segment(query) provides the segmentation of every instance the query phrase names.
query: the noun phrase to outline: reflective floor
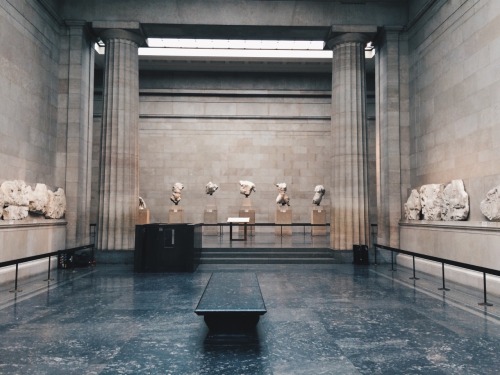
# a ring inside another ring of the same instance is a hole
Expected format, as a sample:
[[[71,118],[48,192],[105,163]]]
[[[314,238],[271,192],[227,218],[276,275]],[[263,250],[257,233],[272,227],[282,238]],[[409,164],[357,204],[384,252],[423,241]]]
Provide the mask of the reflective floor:
[[[451,292],[437,291],[441,281],[426,276],[417,281],[409,280],[410,271],[403,268],[393,273],[387,265],[355,266],[348,264],[326,265],[261,265],[244,267],[257,275],[267,310],[252,334],[234,336],[210,335],[203,321],[194,311],[211,273],[237,269],[237,266],[202,266],[193,274],[134,274],[129,266],[98,266],[94,269],[85,269],[58,271],[53,282],[32,281],[18,294],[0,290],[0,374],[498,374],[500,367],[500,319],[498,299],[490,299],[496,305],[488,309],[477,305],[482,293],[450,284]]]

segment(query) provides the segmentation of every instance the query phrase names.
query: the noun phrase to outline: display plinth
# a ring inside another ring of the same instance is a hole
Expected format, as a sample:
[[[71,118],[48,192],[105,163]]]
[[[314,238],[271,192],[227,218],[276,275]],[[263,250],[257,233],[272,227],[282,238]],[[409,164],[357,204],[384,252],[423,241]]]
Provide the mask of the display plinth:
[[[182,208],[175,207],[171,207],[170,209],[169,207],[168,220],[168,224],[183,224],[184,222],[184,212]]]
[[[239,211],[239,217],[242,218],[249,218],[249,220],[248,224],[255,224],[255,211],[252,207],[251,201],[250,198],[244,198],[242,202],[242,205]],[[255,233],[255,226],[253,225],[249,225],[247,229],[247,235],[253,236]],[[244,230],[243,226],[240,226],[239,230],[240,234],[243,234]]]
[[[203,229],[203,235],[209,235],[214,236],[219,234],[219,229],[217,225],[212,225],[218,223],[218,217],[217,208],[214,204],[210,204],[208,205],[207,205],[204,211],[204,224],[213,224],[210,226],[204,226]]]
[[[315,225],[319,225],[320,224],[324,226],[312,226],[311,229],[311,235],[315,236],[322,235],[326,235],[327,233],[326,222],[326,210],[319,207],[313,207],[313,208],[311,212],[311,224]]]
[[[292,227],[284,224],[292,224],[292,210],[287,207],[280,207],[276,209],[275,216],[275,224],[278,225],[275,229],[275,235],[292,235]]]
[[[146,208],[147,209],[139,209],[138,212],[137,221],[137,225],[149,224],[150,222],[150,210]]]

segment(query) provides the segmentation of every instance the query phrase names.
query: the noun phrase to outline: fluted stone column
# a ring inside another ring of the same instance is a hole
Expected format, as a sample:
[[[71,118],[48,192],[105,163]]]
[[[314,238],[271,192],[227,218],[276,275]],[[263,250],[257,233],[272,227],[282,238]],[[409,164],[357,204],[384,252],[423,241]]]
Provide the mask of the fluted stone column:
[[[332,145],[332,161],[333,175],[331,193],[331,247],[336,250],[351,250],[354,244],[369,244],[368,197],[367,164],[367,144],[365,102],[366,95],[365,78],[364,48],[369,37],[366,33],[354,32],[347,33],[332,33],[331,38],[327,40],[326,45],[333,50],[332,81],[332,108],[331,123]]]
[[[59,71],[59,87],[58,146],[58,155],[57,159],[58,167],[64,172],[54,185],[65,187],[67,210],[65,216],[67,221],[66,242],[66,247],[74,247],[89,243],[89,236],[91,183],[92,125],[93,102],[92,97],[94,90],[94,50],[93,45],[94,41],[86,21],[66,21],[66,32],[61,35],[61,47]]]
[[[139,108],[138,71],[138,46],[143,42],[139,36],[131,32],[119,29],[112,29],[101,32],[100,37],[104,40],[106,49],[105,78],[103,96],[102,132],[100,168],[100,192],[98,234],[98,250],[126,250],[134,248],[134,231],[137,217],[138,199],[138,130]]]
[[[405,62],[405,54],[400,54],[400,50],[406,47],[401,35],[402,27],[384,27],[379,34],[376,41],[376,99],[377,156],[378,172],[377,189],[378,227],[377,242],[388,246],[399,247],[399,221],[402,217],[403,199],[409,187],[409,105],[407,84],[408,78]]]

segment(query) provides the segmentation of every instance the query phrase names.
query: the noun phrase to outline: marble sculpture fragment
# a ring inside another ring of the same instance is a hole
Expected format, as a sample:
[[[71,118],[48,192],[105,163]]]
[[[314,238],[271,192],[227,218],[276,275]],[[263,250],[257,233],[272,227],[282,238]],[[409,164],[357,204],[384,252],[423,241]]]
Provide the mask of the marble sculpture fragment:
[[[469,197],[465,190],[464,184],[462,180],[453,180],[448,184],[447,184],[443,191],[443,202],[444,202],[441,219],[447,221],[462,221],[467,220],[469,213]]]
[[[437,221],[441,220],[441,218],[443,207],[443,196],[444,184],[429,184],[421,186],[419,193],[420,195],[420,203],[421,203],[423,219],[431,221]]]
[[[500,221],[500,185],[496,187],[487,192],[485,199],[481,201],[480,205],[480,209],[483,215],[487,217],[491,221]]]
[[[418,191],[416,189],[412,189],[411,193],[407,201],[404,205],[405,217],[408,220],[420,220],[421,212],[421,208],[420,195]]]
[[[325,189],[323,185],[317,185],[314,190],[314,195],[312,201],[312,203],[317,205],[318,206],[319,206],[325,193]]]
[[[181,199],[181,192],[184,188],[183,184],[178,182],[174,184],[172,188],[172,196],[171,194],[170,200],[176,205],[178,205]]]
[[[241,180],[239,181],[240,187],[240,194],[244,194],[247,199],[251,194],[253,192],[251,191],[256,192],[256,187],[254,183],[249,181]]]
[[[205,188],[207,196],[208,195],[213,195],[213,194],[218,188],[218,186],[212,182],[211,181],[207,183]]]
[[[290,199],[286,193],[287,189],[287,187],[286,183],[282,182],[283,183],[277,183],[276,186],[278,189],[278,195],[276,199],[277,204],[282,206],[286,205],[290,206]]]

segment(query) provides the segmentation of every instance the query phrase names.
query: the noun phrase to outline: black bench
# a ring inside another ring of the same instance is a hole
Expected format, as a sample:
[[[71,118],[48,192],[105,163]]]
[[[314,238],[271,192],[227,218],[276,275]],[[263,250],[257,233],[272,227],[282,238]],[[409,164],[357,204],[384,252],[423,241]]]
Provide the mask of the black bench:
[[[212,274],[195,310],[196,315],[204,316],[204,320],[210,331],[221,332],[237,332],[248,331],[254,329],[259,320],[260,316],[267,312],[261,292],[257,277],[254,273],[238,272],[220,272]]]

